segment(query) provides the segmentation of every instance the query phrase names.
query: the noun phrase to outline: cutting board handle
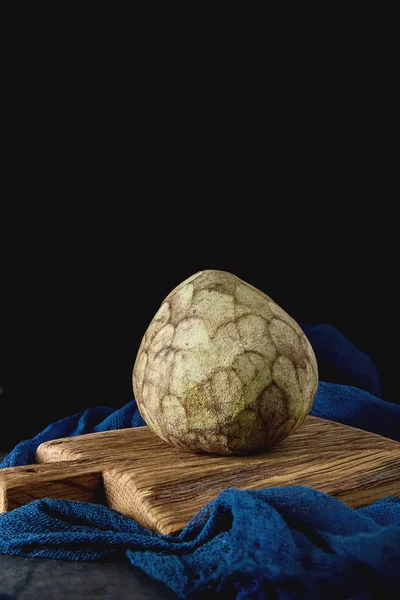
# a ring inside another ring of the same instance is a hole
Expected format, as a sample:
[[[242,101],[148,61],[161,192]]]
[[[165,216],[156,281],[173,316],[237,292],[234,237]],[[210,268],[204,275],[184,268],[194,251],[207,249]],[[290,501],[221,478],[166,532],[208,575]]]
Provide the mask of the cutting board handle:
[[[63,464],[61,469],[59,463],[38,464],[0,469],[0,512],[7,512],[26,504],[34,500],[46,498],[52,498],[92,502],[104,502],[104,496],[102,470],[98,465],[91,465],[89,460],[71,461]]]

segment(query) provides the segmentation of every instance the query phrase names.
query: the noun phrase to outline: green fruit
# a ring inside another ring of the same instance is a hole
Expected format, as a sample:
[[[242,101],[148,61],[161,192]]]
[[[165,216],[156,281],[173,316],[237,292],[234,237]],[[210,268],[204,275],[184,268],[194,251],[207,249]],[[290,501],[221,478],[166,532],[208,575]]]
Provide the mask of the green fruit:
[[[318,372],[316,359],[312,347],[298,324],[267,295],[230,273],[214,270],[206,270],[193,275],[178,286],[168,295],[150,324],[142,340],[133,370],[133,388],[138,407],[145,421],[155,433],[167,442],[188,451],[213,453],[225,455],[253,453],[274,445],[297,429],[310,411],[318,385]]]

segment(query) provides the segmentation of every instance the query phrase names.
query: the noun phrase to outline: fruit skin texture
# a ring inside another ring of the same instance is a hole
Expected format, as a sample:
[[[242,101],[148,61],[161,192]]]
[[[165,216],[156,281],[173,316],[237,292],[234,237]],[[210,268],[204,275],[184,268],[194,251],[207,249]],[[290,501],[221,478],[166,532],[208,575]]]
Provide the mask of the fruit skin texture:
[[[298,324],[267,295],[230,273],[216,270],[206,270],[197,273],[180,284],[167,296],[149,326],[141,342],[133,370],[133,390],[140,413],[151,429],[166,442],[190,452],[222,454],[250,454],[271,447],[296,430],[311,410],[318,384],[317,362],[312,347]]]

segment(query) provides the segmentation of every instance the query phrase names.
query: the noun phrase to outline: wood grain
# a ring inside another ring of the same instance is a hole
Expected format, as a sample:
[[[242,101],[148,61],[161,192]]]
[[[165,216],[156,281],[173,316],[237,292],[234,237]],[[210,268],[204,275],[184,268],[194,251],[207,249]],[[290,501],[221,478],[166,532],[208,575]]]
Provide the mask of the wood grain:
[[[247,456],[230,456],[198,455],[182,451],[167,444],[146,427],[91,434],[47,442],[38,447],[36,471],[32,473],[27,467],[0,470],[0,510],[10,510],[34,498],[46,496],[91,501],[101,501],[102,495],[109,506],[156,532],[172,535],[178,533],[199,510],[226,488],[257,489],[280,486],[304,485],[332,495],[354,508],[366,505],[388,495],[400,495],[400,444],[392,440],[334,422],[309,416],[297,431],[270,450],[257,455]]]
[[[43,464],[9,468],[0,470],[0,512],[7,512],[34,500],[46,497],[94,502],[101,501],[104,497],[101,468],[95,464],[91,464],[86,461],[71,461],[62,466],[62,470],[58,464]]]

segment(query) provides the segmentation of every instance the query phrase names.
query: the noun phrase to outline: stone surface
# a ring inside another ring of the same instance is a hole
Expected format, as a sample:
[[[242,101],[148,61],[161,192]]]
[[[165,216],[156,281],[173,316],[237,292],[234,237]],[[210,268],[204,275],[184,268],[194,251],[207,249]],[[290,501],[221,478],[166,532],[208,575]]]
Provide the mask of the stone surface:
[[[102,562],[72,562],[57,560],[0,555],[0,600],[118,600],[173,599],[177,596],[168,588],[159,582],[148,577],[138,569],[125,562],[106,563]]]
[[[142,340],[133,370],[133,389],[140,412],[151,429],[164,440],[183,449],[195,452],[210,452],[229,455],[254,452],[274,445],[299,427],[311,409],[318,383],[317,362],[311,346],[298,324],[267,295],[233,275],[223,271],[208,270],[197,273],[179,285],[168,295],[150,324]]]

